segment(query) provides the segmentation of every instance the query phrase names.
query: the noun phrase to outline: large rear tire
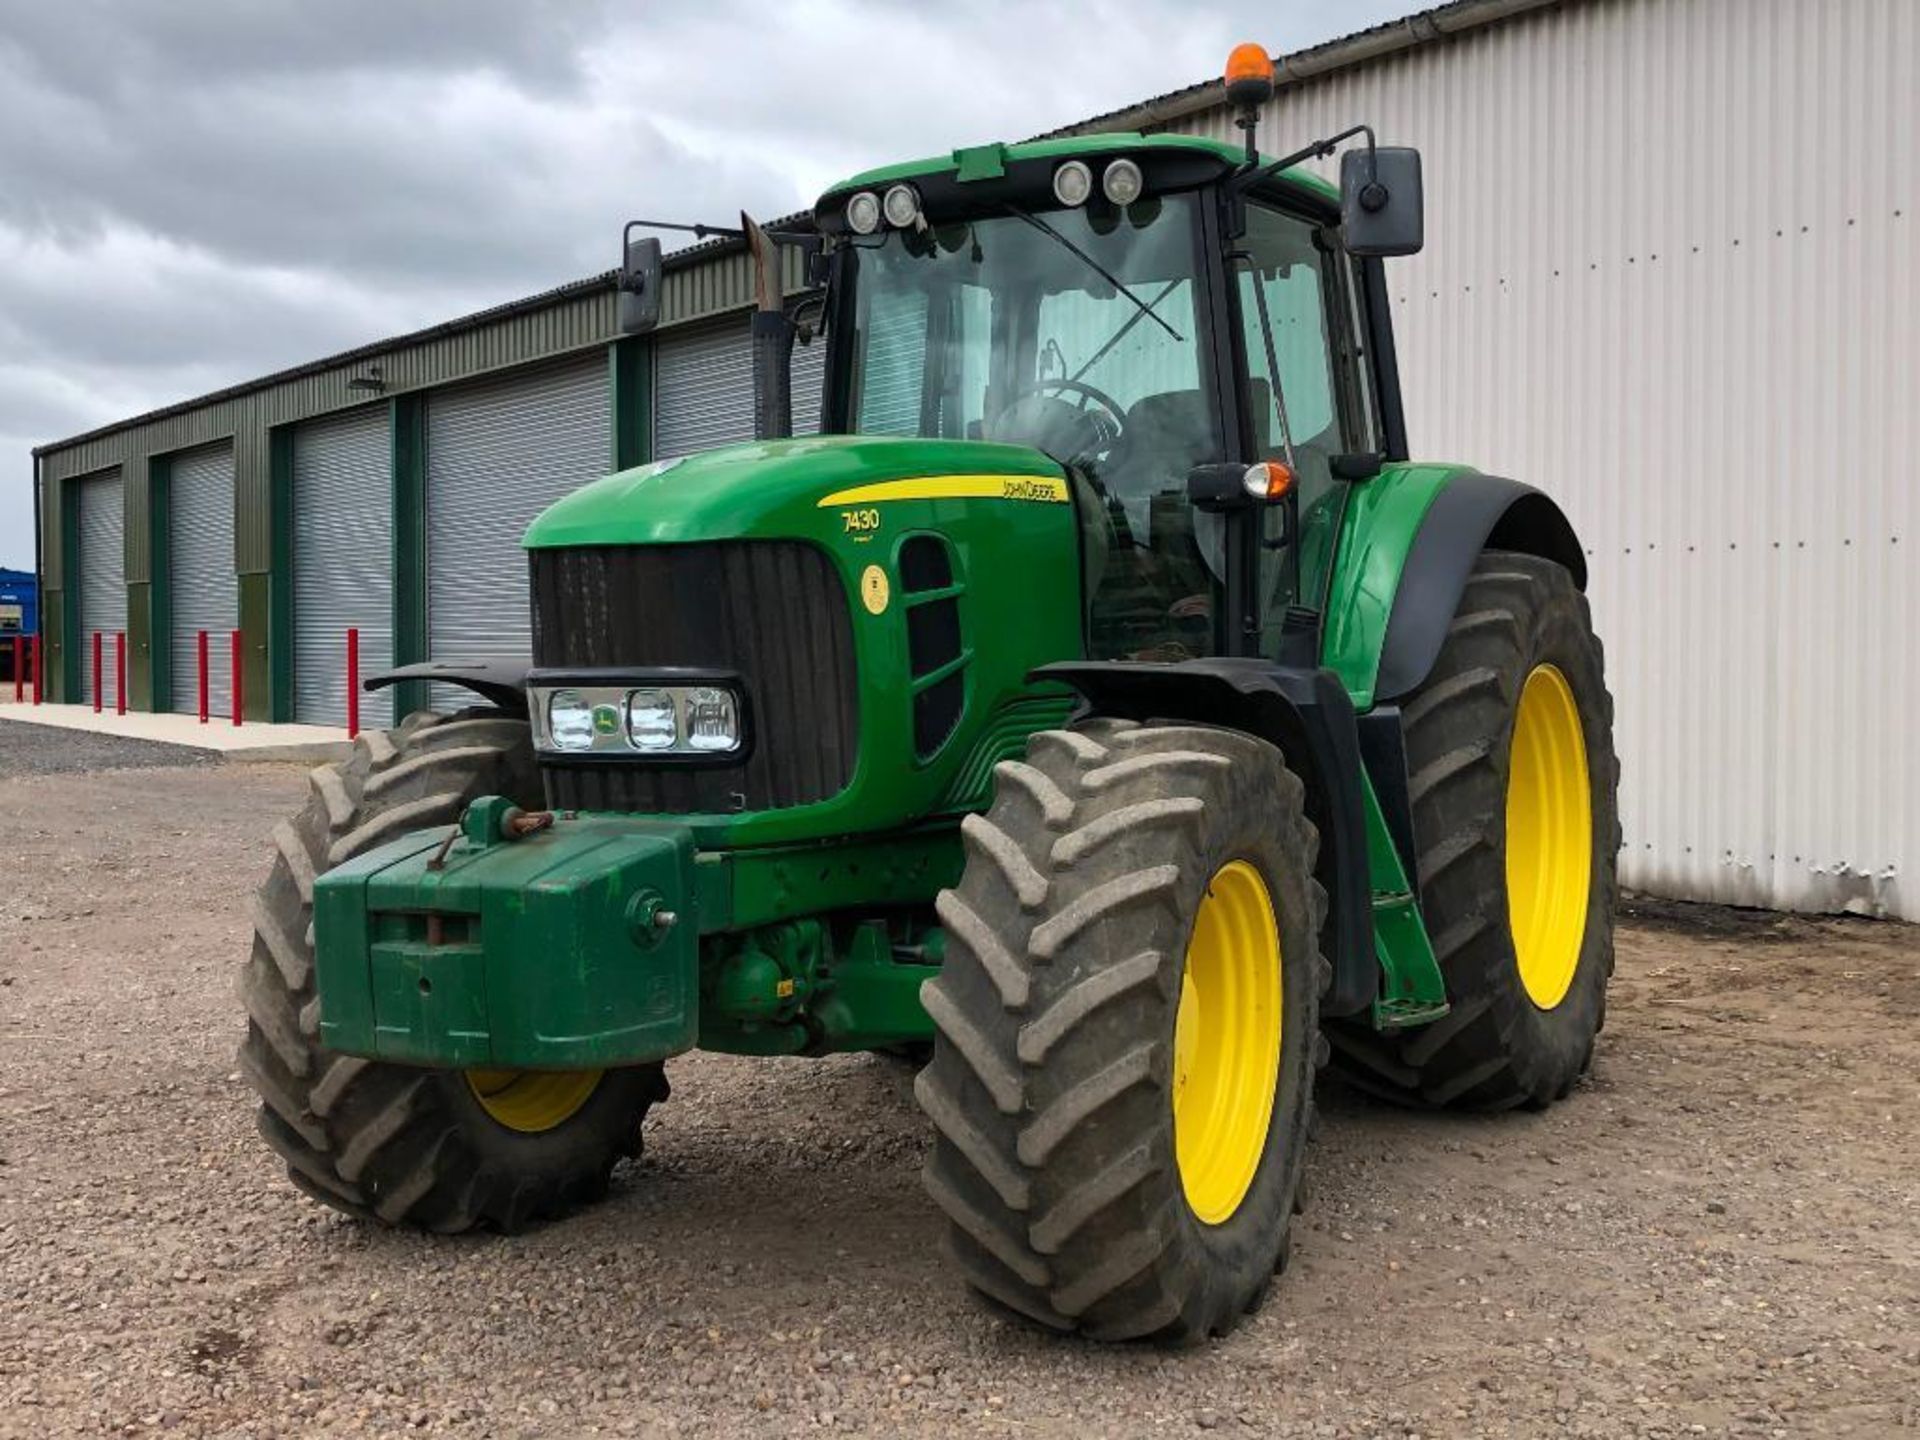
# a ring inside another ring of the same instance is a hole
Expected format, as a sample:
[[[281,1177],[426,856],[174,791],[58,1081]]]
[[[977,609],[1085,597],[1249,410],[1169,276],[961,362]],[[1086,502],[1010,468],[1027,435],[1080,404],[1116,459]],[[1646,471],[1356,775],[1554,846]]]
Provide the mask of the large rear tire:
[[[970,855],[960,884],[937,901],[948,939],[944,968],[922,991],[937,1030],[933,1056],[915,1090],[938,1135],[924,1175],[930,1194],[950,1218],[952,1248],[968,1284],[996,1303],[1044,1325],[1102,1338],[1187,1343],[1231,1329],[1262,1297],[1285,1260],[1321,1057],[1317,1002],[1331,972],[1316,949],[1322,898],[1312,878],[1318,836],[1302,810],[1303,787],[1271,744],[1234,731],[1097,721],[1082,729],[1035,734],[1026,761],[1000,765],[992,809],[962,824]]]
[[[1611,700],[1586,598],[1563,567],[1529,555],[1489,551],[1474,566],[1432,674],[1402,707],[1423,915],[1445,978],[1452,1011],[1431,1025],[1385,1037],[1345,1021],[1330,1025],[1337,1071],[1369,1091],[1409,1104],[1489,1110],[1544,1105],[1565,1096],[1590,1064],[1613,966],[1618,826]]]
[[[259,1129],[301,1190],[335,1209],[383,1223],[457,1232],[483,1225],[509,1231],[598,1197],[619,1157],[638,1154],[642,1115],[667,1092],[661,1066],[574,1073],[425,1070],[332,1053],[318,1044],[319,1001],[315,992],[311,905],[314,877],[362,851],[411,830],[453,824],[469,801],[500,793],[537,809],[541,798],[526,722],[491,710],[447,717],[420,711],[392,731],[363,734],[349,759],[314,770],[306,808],[274,829],[275,859],[255,904],[255,940],[239,981],[250,1024],[238,1056],[242,1072],[260,1097]]]

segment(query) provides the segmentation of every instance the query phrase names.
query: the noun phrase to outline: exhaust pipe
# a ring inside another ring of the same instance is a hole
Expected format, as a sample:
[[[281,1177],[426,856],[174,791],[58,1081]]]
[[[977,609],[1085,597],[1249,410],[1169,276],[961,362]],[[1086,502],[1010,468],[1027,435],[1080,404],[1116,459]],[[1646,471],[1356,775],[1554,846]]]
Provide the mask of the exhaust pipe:
[[[796,326],[785,311],[779,248],[756,222],[742,213],[741,226],[754,267],[755,309],[751,318],[751,346],[754,399],[754,438],[760,440],[787,438],[792,435],[791,383],[791,358]]]

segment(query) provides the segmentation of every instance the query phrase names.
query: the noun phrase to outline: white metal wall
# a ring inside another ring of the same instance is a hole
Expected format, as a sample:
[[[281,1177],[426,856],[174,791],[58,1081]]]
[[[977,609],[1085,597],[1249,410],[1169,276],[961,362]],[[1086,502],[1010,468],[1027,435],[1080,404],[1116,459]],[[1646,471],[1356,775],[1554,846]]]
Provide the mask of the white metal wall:
[[[527,557],[519,542],[527,526],[545,508],[583,484],[608,474],[611,464],[611,399],[606,355],[598,350],[577,359],[434,393],[428,400],[427,522],[429,655],[441,661],[527,654],[531,647]],[[457,703],[473,703],[461,691]]]
[[[1360,120],[1424,151],[1428,233],[1422,256],[1387,262],[1414,454],[1465,461],[1543,486],[1563,502],[1589,549],[1596,620],[1606,642],[1623,764],[1624,882],[1655,893],[1741,904],[1920,917],[1920,641],[1920,502],[1912,468],[1920,430],[1920,4],[1897,0],[1596,0],[1547,11],[1285,91],[1264,120],[1262,147],[1277,153]],[[1218,110],[1175,127],[1234,139]]]
[[[217,717],[231,715],[232,671],[231,633],[238,626],[238,591],[234,537],[234,451],[231,441],[176,455],[170,466],[170,571],[172,615],[170,667],[173,711],[196,713],[199,698],[197,633],[208,631],[210,713]]]
[[[346,721],[346,631],[358,630],[360,673],[365,676],[390,667],[392,651],[391,432],[388,407],[375,404],[300,424],[293,434],[294,719],[306,723],[341,725]],[[373,729],[390,723],[390,690],[360,696],[360,724]]]
[[[79,580],[80,700],[86,704],[93,701],[92,666],[93,633],[102,632],[102,700],[111,704],[116,697],[114,687],[114,636],[126,625],[126,589],[124,577],[124,499],[120,472],[116,470],[78,481],[80,572]]]

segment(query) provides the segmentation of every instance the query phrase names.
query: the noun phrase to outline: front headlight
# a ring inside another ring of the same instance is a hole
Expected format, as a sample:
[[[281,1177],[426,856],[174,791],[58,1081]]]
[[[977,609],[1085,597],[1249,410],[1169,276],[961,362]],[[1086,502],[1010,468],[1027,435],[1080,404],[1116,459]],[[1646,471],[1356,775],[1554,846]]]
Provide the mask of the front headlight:
[[[703,752],[721,752],[735,750],[741,744],[737,701],[732,691],[713,687],[703,687],[690,690],[686,696],[686,742],[689,748]]]
[[[622,683],[588,683],[585,677],[563,676],[573,682],[550,688],[536,684],[529,689],[529,711],[536,719],[535,744],[543,754],[589,754],[596,760],[719,760],[747,749],[748,704],[743,692],[725,683],[646,684],[642,675]]]
[[[633,744],[643,750],[664,750],[673,748],[679,736],[674,697],[670,692],[656,687],[633,691],[627,700],[627,733]]]
[[[584,751],[592,747],[594,737],[593,706],[583,694],[576,690],[562,689],[552,692],[547,705],[548,732],[556,749],[572,751]]]

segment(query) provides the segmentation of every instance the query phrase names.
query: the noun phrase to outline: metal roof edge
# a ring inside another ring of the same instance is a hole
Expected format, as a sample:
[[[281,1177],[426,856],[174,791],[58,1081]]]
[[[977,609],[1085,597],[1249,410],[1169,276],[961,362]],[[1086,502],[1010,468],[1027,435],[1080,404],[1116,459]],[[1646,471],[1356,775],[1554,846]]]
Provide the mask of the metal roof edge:
[[[1455,0],[1279,57],[1275,64],[1278,85],[1298,84],[1491,25],[1547,6],[1577,3],[1581,0]],[[1135,104],[1031,137],[1034,141],[1108,131],[1146,130],[1225,103],[1224,81],[1216,78],[1202,81]]]

